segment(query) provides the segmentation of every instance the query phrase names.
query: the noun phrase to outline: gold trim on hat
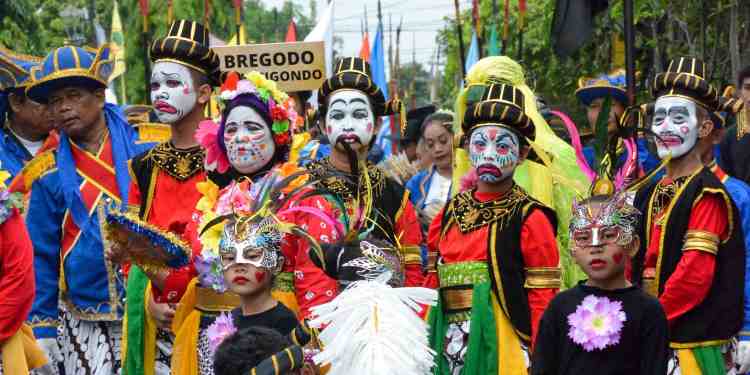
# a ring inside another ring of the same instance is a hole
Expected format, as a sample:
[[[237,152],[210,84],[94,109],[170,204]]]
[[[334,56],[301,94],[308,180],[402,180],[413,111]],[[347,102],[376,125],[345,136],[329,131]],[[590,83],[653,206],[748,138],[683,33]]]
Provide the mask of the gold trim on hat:
[[[98,78],[93,72],[88,69],[78,68],[74,68],[70,69],[59,70],[52,73],[46,76],[39,80],[36,80],[28,86],[26,90],[27,92],[33,88],[38,86],[44,83],[63,78],[74,77],[79,77],[88,78],[97,81],[107,87],[107,82]]]
[[[172,58],[160,58],[156,60],[155,59],[154,64],[160,62],[170,62],[179,64],[196,70],[204,74],[208,74],[205,69],[201,68],[198,67],[192,64],[179,60]]]
[[[18,53],[0,45],[0,53],[4,54],[11,58],[19,60],[24,60],[28,62],[39,63],[43,62],[43,57],[41,57],[30,55]]]

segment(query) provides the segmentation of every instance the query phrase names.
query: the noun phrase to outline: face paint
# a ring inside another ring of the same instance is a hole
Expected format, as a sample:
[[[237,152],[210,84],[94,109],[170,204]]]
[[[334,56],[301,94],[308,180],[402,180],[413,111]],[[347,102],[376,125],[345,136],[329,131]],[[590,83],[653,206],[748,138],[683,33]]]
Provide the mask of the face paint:
[[[235,169],[244,174],[249,174],[259,171],[271,161],[275,152],[275,146],[269,126],[255,110],[245,106],[237,106],[228,113],[223,136],[229,162]]]
[[[333,94],[329,99],[328,110],[326,117],[326,134],[330,142],[340,149],[343,149],[341,143],[348,143],[355,151],[359,149],[368,147],[374,135],[375,118],[371,108],[369,98],[362,92],[355,90],[342,90]]]
[[[520,160],[520,149],[519,140],[515,133],[503,127],[490,125],[480,127],[474,130],[471,134],[470,143],[470,156],[472,164],[476,169],[479,179],[485,182],[492,183],[496,183],[511,177]]]
[[[150,82],[150,96],[156,112],[157,116],[161,122],[169,124],[176,123],[193,110],[197,101],[197,92],[189,68],[177,63],[169,62],[159,62],[154,65]]]
[[[679,97],[669,96],[664,96],[657,99],[655,106],[652,124],[652,131],[658,135],[661,139],[656,141],[658,156],[663,159],[669,155],[673,158],[677,158],[682,156],[689,152],[696,144],[698,137],[697,114],[696,105],[693,101]]]
[[[266,272],[262,271],[256,271],[255,274],[256,281],[259,283],[263,282],[266,276]]]

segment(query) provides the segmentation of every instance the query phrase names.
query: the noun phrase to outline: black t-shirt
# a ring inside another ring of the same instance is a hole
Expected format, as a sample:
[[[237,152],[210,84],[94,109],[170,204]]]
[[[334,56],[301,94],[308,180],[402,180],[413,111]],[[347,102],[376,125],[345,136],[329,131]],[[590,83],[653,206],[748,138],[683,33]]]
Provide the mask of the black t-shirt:
[[[243,315],[241,308],[234,309],[231,313],[235,324],[238,330],[254,326],[259,326],[275,330],[286,337],[299,324],[297,318],[294,313],[279,301],[275,307],[261,313],[250,315]]]
[[[650,296],[635,286],[611,291],[588,286],[581,283],[575,287],[560,293],[551,301],[540,322],[532,362],[532,375],[594,374],[603,375],[662,375],[666,373],[669,350],[668,345],[668,327],[666,317],[658,300]],[[598,297],[606,297],[612,301],[620,301],[626,316],[622,329],[619,343],[601,350],[585,351],[583,347],[568,337],[569,328],[568,316],[574,313],[585,297],[593,294]]]

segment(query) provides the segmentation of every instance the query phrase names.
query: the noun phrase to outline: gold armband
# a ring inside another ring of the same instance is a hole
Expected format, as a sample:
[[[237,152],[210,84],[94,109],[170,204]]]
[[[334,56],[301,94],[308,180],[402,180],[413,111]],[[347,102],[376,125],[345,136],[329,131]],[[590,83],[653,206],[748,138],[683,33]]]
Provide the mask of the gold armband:
[[[561,269],[558,267],[527,267],[525,269],[526,279],[524,284],[524,288],[534,289],[543,288],[561,288]]]
[[[688,250],[693,250],[706,252],[715,255],[718,253],[718,246],[720,242],[719,236],[710,232],[699,230],[688,230],[685,236],[685,240],[683,246],[683,251]]]
[[[404,260],[404,264],[422,264],[421,250],[419,246],[409,245],[401,247],[401,253]]]

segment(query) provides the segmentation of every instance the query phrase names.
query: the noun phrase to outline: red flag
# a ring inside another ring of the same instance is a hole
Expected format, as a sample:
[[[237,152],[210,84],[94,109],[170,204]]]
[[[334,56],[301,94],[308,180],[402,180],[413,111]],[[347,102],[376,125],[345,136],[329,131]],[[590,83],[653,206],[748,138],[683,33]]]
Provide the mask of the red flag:
[[[478,36],[481,36],[481,31],[480,10],[479,1],[477,0],[473,0],[472,9],[472,19],[475,30]]]
[[[519,27],[522,31],[524,28],[524,22],[527,9],[526,4],[526,0],[519,0],[518,6],[519,10]]]
[[[242,0],[233,0],[233,5],[235,9],[235,21],[236,25],[240,25],[241,23],[241,18]]]
[[[148,32],[148,22],[149,4],[148,0],[139,0],[139,4],[141,15],[142,13],[143,21],[143,26],[142,30],[144,34]]]
[[[286,32],[285,42],[296,42],[297,40],[296,23],[292,20],[290,20],[288,27],[287,34]]]
[[[211,13],[211,1],[209,0],[204,0],[204,20],[203,20],[205,28],[210,31],[210,26],[209,21]]]
[[[362,42],[359,54],[359,57],[369,62],[370,60],[370,54],[369,39],[368,34],[369,33],[365,32]]]

